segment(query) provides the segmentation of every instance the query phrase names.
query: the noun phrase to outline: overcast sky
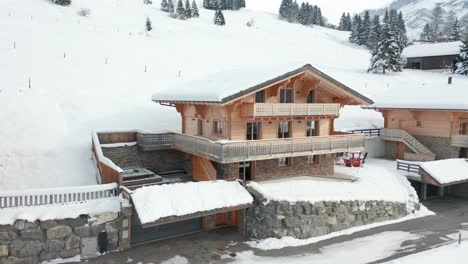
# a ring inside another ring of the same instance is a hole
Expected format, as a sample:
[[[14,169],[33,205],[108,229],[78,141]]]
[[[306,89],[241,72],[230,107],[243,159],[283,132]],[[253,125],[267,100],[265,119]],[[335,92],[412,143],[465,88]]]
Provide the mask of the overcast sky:
[[[317,5],[322,8],[322,14],[328,18],[331,23],[336,24],[339,22],[341,15],[344,11],[352,13],[358,13],[366,9],[372,9],[381,7],[393,1],[391,0],[311,0],[307,2],[312,4]],[[278,13],[279,5],[282,0],[247,0],[247,7],[252,9],[261,10],[269,12]],[[302,2],[302,0],[298,0],[298,2]]]

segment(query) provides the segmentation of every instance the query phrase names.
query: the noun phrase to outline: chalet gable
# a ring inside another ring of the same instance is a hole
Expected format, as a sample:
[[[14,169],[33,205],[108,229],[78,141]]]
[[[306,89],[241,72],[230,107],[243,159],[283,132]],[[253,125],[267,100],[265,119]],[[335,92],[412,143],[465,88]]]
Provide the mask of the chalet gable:
[[[251,72],[245,75],[240,74],[236,75],[230,74],[230,79],[239,79],[239,86],[237,86],[229,80],[223,79],[223,75],[215,78],[206,78],[205,83],[202,80],[195,82],[185,84],[181,87],[176,87],[153,95],[153,101],[158,103],[171,105],[178,104],[208,104],[227,105],[240,100],[245,100],[260,91],[265,90],[268,95],[273,96],[277,96],[280,89],[288,88],[294,89],[295,93],[308,93],[312,90],[316,90],[325,95],[332,100],[330,103],[337,103],[351,105],[368,105],[373,103],[373,101],[315,68],[312,65],[308,64],[294,70],[278,75],[278,70],[273,70],[269,73],[267,69],[257,75]],[[197,94],[189,94],[193,91],[200,88],[207,91],[201,91]],[[274,76],[275,72],[277,77],[269,80],[267,76]],[[257,82],[263,76],[264,82]],[[248,85],[246,89],[238,91],[246,85]],[[256,79],[257,83],[252,82]],[[246,76],[244,81],[243,76]]]

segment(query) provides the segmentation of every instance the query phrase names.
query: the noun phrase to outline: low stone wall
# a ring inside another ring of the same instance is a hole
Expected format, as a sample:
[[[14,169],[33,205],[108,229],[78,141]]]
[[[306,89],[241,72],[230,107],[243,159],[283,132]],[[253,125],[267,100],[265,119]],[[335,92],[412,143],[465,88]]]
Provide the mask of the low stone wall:
[[[356,226],[394,219],[400,218],[406,215],[406,204],[381,201],[375,201],[321,202],[311,203],[303,202],[293,203],[282,201],[271,201],[266,204],[256,201],[257,206],[246,210],[245,222],[246,234],[250,237],[260,239],[275,237],[289,236],[300,239],[306,239],[312,237],[319,236]]]
[[[69,258],[80,254],[84,257],[92,257],[97,256],[98,248],[98,235],[105,231],[107,234],[108,246],[108,251],[123,250],[128,249],[130,245],[128,234],[129,219],[131,215],[131,208],[122,208],[122,213],[105,213],[92,217],[85,215],[79,217],[60,220],[53,220],[29,222],[24,220],[18,220],[12,225],[0,225],[0,264],[29,264],[40,263],[43,261],[59,258]]]

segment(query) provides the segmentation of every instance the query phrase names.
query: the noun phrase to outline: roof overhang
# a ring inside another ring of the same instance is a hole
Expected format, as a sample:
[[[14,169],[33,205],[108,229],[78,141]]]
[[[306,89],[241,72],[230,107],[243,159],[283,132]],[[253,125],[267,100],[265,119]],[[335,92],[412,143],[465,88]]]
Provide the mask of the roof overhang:
[[[224,105],[229,104],[236,100],[272,86],[305,73],[308,73],[321,79],[331,84],[336,86],[342,90],[347,96],[351,97],[356,100],[362,105],[370,105],[374,103],[371,99],[361,94],[326,74],[309,64],[304,65],[304,66],[271,79],[254,86],[241,91],[223,98],[219,101],[209,101],[187,100],[163,100],[153,99],[154,102],[162,104],[166,104],[170,105],[177,104],[197,104]]]

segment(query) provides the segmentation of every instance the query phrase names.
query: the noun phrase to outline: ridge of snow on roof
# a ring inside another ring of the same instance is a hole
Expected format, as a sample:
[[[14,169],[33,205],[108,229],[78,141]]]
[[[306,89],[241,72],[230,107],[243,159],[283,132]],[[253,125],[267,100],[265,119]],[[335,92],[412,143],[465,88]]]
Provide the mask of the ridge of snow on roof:
[[[165,217],[176,216],[181,216],[241,205],[251,204],[253,199],[249,192],[236,181],[229,182],[220,180],[221,181],[213,181],[193,182],[159,185],[139,188],[132,193],[132,200],[142,224],[150,223]]]
[[[449,55],[458,55],[460,52],[460,47],[462,43],[458,41],[456,42],[432,43],[421,44],[417,44],[409,46],[402,51],[402,56],[407,58],[422,57],[442,56]]]
[[[175,85],[167,89],[164,89],[154,94],[152,99],[156,102],[167,101],[193,101],[209,103],[223,103],[230,101],[247,93],[257,90],[281,80],[300,73],[304,71],[309,70],[321,75],[340,86],[342,88],[368,102],[373,102],[370,99],[316,68],[309,64],[299,63],[295,62],[291,63],[276,65],[260,66],[253,68],[239,68],[217,72],[192,81],[184,82]]]
[[[431,176],[441,184],[447,184],[462,181],[468,180],[468,161],[465,159],[447,159],[443,160],[439,160],[435,161],[423,162],[419,165]]]

